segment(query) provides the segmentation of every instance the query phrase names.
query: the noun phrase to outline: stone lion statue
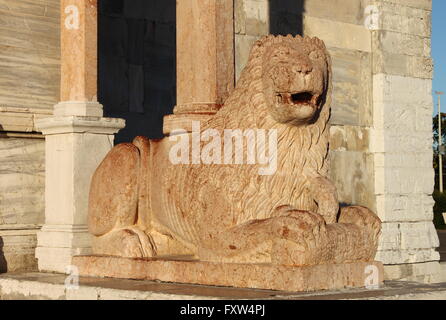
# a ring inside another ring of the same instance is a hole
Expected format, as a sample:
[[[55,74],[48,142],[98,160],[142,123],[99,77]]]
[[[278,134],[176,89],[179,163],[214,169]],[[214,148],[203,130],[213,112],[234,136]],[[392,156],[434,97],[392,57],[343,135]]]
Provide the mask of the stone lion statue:
[[[92,179],[89,201],[89,230],[94,236],[93,250],[95,254],[128,257],[161,257],[188,256],[205,261],[247,263],[268,263],[297,266],[374,260],[382,221],[366,207],[354,206],[339,208],[335,185],[328,179],[329,155],[329,125],[331,90],[331,60],[323,42],[316,38],[284,36],[266,36],[256,42],[251,51],[249,61],[232,93],[218,112],[207,121],[201,124],[201,130],[212,129],[218,134],[227,129],[256,129],[275,130],[277,138],[277,168],[273,174],[259,175],[260,164],[172,164],[168,155],[172,144],[169,138],[153,140],[138,136],[132,143],[121,144],[112,149],[97,169]]]

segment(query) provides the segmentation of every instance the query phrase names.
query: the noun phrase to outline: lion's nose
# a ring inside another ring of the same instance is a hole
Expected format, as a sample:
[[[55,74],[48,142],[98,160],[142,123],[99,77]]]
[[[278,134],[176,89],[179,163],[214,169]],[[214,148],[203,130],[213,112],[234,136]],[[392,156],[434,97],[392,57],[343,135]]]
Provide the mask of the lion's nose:
[[[293,71],[296,73],[308,74],[312,72],[313,71],[313,67],[311,63],[312,62],[302,61],[300,62],[299,62],[293,67]]]

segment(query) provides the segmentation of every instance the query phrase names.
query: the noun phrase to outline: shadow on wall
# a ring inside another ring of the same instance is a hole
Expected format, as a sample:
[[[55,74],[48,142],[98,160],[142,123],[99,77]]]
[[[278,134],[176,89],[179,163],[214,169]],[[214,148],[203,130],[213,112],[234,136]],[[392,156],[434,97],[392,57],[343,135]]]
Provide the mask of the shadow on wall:
[[[141,135],[153,138],[159,138],[163,137],[162,130],[163,116],[172,113],[176,100],[176,0],[170,0],[100,0],[99,8],[98,89],[98,99],[103,104],[105,116],[124,118],[126,122],[126,127],[116,135],[115,143],[127,142],[132,141],[135,136]]]
[[[159,138],[163,137],[162,129],[163,117],[172,112],[176,102],[176,0],[99,0],[98,71],[98,99],[103,104],[105,116],[124,118],[126,122],[126,128],[120,131],[116,136],[115,143],[127,142],[132,141],[135,136],[142,135],[151,138]],[[302,34],[303,26],[304,0],[269,0],[270,22],[270,33],[275,35]]]
[[[3,247],[4,245],[3,240],[0,236],[0,274],[2,273],[6,273],[7,271],[7,262],[3,252]]]
[[[270,0],[269,3],[270,25],[270,33],[274,35],[285,35],[290,34],[294,36],[297,35],[303,35],[303,18],[305,10],[304,5],[306,0]]]

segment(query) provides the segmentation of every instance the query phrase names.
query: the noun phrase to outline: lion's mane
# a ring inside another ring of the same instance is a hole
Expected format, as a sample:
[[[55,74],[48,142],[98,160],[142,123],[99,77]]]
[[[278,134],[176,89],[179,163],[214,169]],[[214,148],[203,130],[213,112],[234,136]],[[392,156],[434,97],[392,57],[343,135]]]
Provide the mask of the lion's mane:
[[[329,124],[331,93],[331,60],[323,42],[316,38],[284,36],[266,36],[255,43],[251,51],[248,63],[241,75],[236,87],[218,113],[200,127],[202,131],[211,128],[221,132],[225,129],[278,129],[278,151],[277,172],[270,176],[259,176],[258,169],[263,165],[186,165],[174,166],[168,174],[166,184],[171,186],[165,202],[171,204],[167,210],[164,223],[181,238],[189,242],[195,243],[217,225],[219,232],[251,220],[270,218],[273,208],[283,205],[290,205],[302,210],[316,211],[318,207],[306,189],[309,178],[317,176],[327,176],[329,156]],[[278,123],[269,115],[267,102],[264,92],[262,77],[264,70],[264,54],[270,48],[279,45],[288,45],[292,48],[298,45],[314,47],[325,52],[325,60],[329,72],[328,89],[323,99],[323,106],[314,122],[300,127]],[[184,218],[181,222],[177,219],[180,215]]]

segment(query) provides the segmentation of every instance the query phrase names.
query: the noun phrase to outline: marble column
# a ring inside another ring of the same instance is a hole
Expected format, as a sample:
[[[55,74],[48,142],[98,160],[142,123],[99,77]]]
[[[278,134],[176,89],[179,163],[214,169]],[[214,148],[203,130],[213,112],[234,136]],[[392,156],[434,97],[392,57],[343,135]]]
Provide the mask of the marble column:
[[[235,81],[234,46],[234,9],[233,0],[183,0],[177,2],[177,105],[174,111],[174,115],[166,116],[164,130],[166,134],[180,126],[186,130],[190,129],[190,120],[204,120],[216,112],[222,105],[234,87]]]
[[[36,122],[37,127],[45,136],[46,141],[45,152],[46,177],[45,196],[45,223],[38,235],[36,254],[40,271],[65,272],[71,264],[71,256],[90,253],[90,237],[86,223],[88,210],[88,192],[92,174],[107,153],[113,146],[114,134],[125,126],[124,120],[120,119],[103,118],[103,107],[97,100],[97,0],[61,0],[61,67],[60,102],[54,108],[54,116]]]

